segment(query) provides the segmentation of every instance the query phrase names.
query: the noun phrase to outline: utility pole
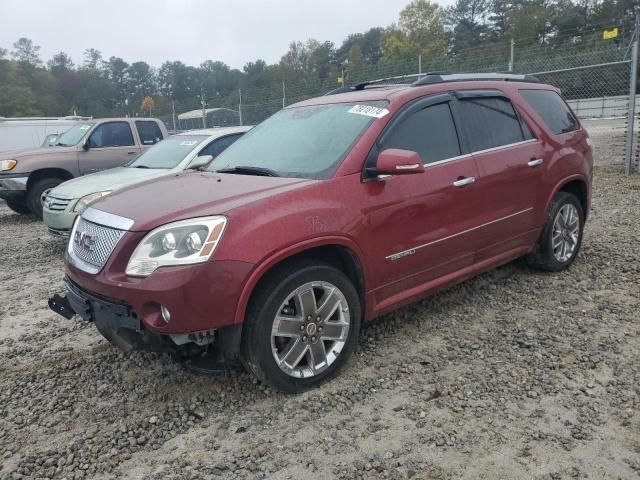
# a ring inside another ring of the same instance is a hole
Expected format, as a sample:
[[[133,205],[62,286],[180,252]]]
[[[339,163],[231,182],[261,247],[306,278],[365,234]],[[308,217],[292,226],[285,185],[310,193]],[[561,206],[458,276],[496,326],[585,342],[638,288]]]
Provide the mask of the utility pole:
[[[510,58],[509,63],[508,70],[511,74],[514,70],[514,55],[515,43],[513,39],[513,37],[510,41]]]
[[[625,174],[630,174],[632,167],[632,156],[634,131],[635,113],[636,90],[638,61],[638,46],[640,34],[640,14],[636,14],[635,27],[632,42],[630,81],[628,108],[626,145],[625,154]]]
[[[421,52],[418,56],[418,74],[422,74],[422,55]]]
[[[241,127],[243,125],[242,108],[242,92],[240,88],[239,91],[239,105],[238,109],[239,117],[239,123]]]

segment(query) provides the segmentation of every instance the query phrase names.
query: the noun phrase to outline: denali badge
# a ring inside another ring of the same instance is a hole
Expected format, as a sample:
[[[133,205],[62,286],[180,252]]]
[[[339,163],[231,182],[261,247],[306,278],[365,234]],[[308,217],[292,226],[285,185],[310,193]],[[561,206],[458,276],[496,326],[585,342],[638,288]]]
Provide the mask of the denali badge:
[[[94,247],[96,240],[96,236],[88,232],[84,232],[76,231],[74,237],[74,243],[80,248],[89,252],[94,252]]]

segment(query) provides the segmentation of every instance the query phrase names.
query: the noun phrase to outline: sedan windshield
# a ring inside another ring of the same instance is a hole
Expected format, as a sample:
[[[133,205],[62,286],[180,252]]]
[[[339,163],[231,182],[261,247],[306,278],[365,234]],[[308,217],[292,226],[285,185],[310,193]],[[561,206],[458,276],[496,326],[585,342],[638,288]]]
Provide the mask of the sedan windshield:
[[[220,155],[208,169],[227,173],[249,175],[262,175],[319,179],[326,179],[331,177],[350,149],[366,129],[375,119],[388,113],[385,109],[386,103],[381,101],[362,104],[347,103],[297,107],[282,110],[252,129]]]
[[[171,169],[176,167],[181,162],[199,145],[208,137],[205,135],[178,135],[166,138],[147,150],[128,166],[134,168],[167,169]]]
[[[59,137],[57,145],[62,146],[70,146],[77,145],[85,136],[89,131],[95,124],[93,123],[85,123],[74,126]]]

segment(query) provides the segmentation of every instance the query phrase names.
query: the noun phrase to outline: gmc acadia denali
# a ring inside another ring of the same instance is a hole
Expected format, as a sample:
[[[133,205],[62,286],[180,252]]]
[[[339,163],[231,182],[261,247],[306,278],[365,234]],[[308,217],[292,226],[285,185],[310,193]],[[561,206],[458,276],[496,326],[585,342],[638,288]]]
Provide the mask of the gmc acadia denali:
[[[93,323],[108,340],[123,348],[174,352],[179,356],[215,358],[218,363],[240,361],[255,376],[286,392],[300,391],[334,376],[352,354],[362,322],[526,254],[532,265],[551,272],[566,269],[578,255],[591,196],[592,152],[587,133],[555,89],[530,76],[491,74],[443,75],[429,74],[410,85],[380,85],[373,81],[287,107],[247,133],[217,158],[207,171],[183,172],[112,193],[90,205],[75,221],[66,255],[66,295],[50,298],[50,308],[69,318],[76,314]]]

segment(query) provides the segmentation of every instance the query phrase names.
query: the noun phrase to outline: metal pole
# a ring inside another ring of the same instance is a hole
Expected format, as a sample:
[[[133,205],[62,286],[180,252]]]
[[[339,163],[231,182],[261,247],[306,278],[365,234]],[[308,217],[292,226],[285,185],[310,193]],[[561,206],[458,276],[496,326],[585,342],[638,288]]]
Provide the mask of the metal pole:
[[[172,115],[173,125],[173,129],[174,135],[176,132],[176,120],[175,107],[175,103],[176,102],[172,101]]]
[[[283,94],[282,103],[282,108],[285,108],[286,106],[286,91],[285,82],[283,79],[282,84],[282,96]]]
[[[633,40],[631,64],[628,115],[625,157],[625,174],[631,174],[632,158],[632,153],[634,129],[637,74],[638,50],[640,19],[640,15],[636,14],[636,19]]]
[[[513,72],[514,68],[514,53],[515,43],[513,39],[513,37],[510,42],[510,57],[508,69],[509,73]]]
[[[240,88],[239,91],[239,105],[238,109],[239,117],[239,123],[241,127],[243,125],[242,110],[242,93]]]
[[[205,106],[206,106],[204,94],[204,90],[201,90],[201,96],[202,114],[202,118],[203,128],[206,128],[206,110]]]
[[[418,56],[418,74],[422,74],[422,57],[421,52]]]
[[[342,85],[344,88],[345,84],[344,71],[344,67],[342,67],[341,72]]]

